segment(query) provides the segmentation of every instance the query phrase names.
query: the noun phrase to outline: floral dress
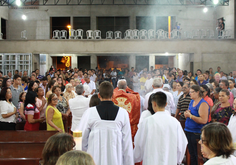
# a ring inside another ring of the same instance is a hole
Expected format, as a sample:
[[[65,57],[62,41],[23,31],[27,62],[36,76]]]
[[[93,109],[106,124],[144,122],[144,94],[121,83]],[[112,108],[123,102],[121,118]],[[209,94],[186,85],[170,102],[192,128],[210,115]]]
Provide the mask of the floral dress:
[[[17,123],[21,123],[21,122],[25,121],[21,116],[19,112],[19,111],[21,104],[22,103],[24,102],[19,102],[17,108],[17,112],[18,116],[16,120]]]
[[[69,107],[68,108],[67,99],[66,101],[65,97],[62,96],[62,100],[60,101],[59,99],[58,102],[56,106],[57,109],[62,113],[66,113]]]
[[[215,112],[213,112],[212,116],[212,120],[215,121],[223,123],[227,125],[228,125],[229,120],[231,116],[234,112],[234,111],[232,107],[232,106],[225,107],[221,107],[221,104],[219,104],[219,105]]]

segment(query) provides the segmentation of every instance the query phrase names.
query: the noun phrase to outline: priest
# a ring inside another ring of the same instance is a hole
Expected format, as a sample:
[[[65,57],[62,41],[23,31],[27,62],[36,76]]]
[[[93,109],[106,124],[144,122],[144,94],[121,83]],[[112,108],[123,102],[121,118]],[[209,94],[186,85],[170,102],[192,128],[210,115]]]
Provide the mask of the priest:
[[[112,102],[113,88],[110,82],[104,81],[100,86],[98,95],[101,101],[98,106],[89,108],[86,112],[82,117],[81,121],[85,122],[80,130],[83,130],[82,141],[82,150],[90,154],[93,158],[96,165],[133,165],[133,147],[132,143],[129,116],[126,110],[117,106]]]
[[[161,92],[156,92],[152,97],[152,106],[155,114],[145,119],[140,123],[139,128],[136,134],[134,141],[135,148],[134,149],[134,161],[139,162],[143,161],[143,165],[159,165],[163,164],[168,165],[172,165],[181,164],[182,160],[183,160],[186,149],[187,143],[187,139],[180,124],[176,119],[165,112],[165,107],[167,104],[167,97],[165,93]]]
[[[129,115],[130,122],[132,135],[132,139],[133,141],[138,128],[137,126],[139,122],[141,110],[141,99],[139,93],[134,92],[134,91],[127,87],[127,84],[125,79],[122,79],[118,81],[118,87],[114,90],[113,97],[112,101],[113,99],[114,104],[127,110],[127,111]]]

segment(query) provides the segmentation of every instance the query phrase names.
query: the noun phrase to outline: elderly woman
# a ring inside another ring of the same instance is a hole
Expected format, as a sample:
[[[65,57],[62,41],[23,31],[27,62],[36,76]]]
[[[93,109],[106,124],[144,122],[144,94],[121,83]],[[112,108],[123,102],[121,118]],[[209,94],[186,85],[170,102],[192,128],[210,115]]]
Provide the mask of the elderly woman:
[[[93,158],[87,153],[82,151],[76,150],[72,150],[74,151],[69,151],[65,153],[61,156],[60,157],[58,160],[56,165],[95,165]]]
[[[56,106],[58,102],[58,98],[56,94],[54,93],[50,95],[48,99],[48,105],[46,110],[46,114],[47,130],[50,131],[54,131],[65,132],[64,129],[64,125],[62,119],[62,115],[60,111],[56,108]]]
[[[186,110],[184,114],[184,115],[186,119],[185,126],[185,130],[188,141],[188,147],[190,155],[191,161],[191,165],[197,165],[198,163],[197,147],[197,143],[196,140],[199,139],[200,139],[201,128],[208,122],[208,117],[210,110],[209,106],[206,101],[202,98],[203,94],[200,88],[200,86],[196,85],[194,85],[190,87],[190,95],[192,100],[191,101],[189,105],[189,110]]]
[[[234,112],[233,107],[232,109],[232,105],[230,105],[229,100],[230,94],[228,90],[222,89],[219,94],[219,99],[220,103],[214,110],[213,112],[212,110],[212,121],[214,122],[218,121],[217,122],[225,123],[224,124],[228,125],[228,124],[230,117]]]
[[[59,86],[55,86],[52,88],[52,92],[56,94],[58,98],[58,102],[56,106],[56,108],[63,114],[61,115],[65,115],[68,116],[70,112],[69,110],[68,101],[62,96],[61,95],[61,88]]]
[[[198,144],[201,144],[201,151],[204,158],[210,159],[203,165],[235,165],[236,163],[236,157],[230,154],[232,154],[234,150],[233,147],[232,139],[231,134],[229,130],[226,125],[218,122],[214,122],[216,123],[211,123],[203,127],[201,131],[201,139]]]
[[[71,83],[69,83],[66,85],[66,89],[63,96],[65,97],[68,102],[69,100],[75,98],[75,92],[73,91],[73,87]]]
[[[65,153],[74,149],[75,143],[73,138],[71,135],[64,133],[57,133],[49,138],[44,146],[44,148],[42,154],[43,159],[41,163],[41,165],[55,165],[59,157]]]

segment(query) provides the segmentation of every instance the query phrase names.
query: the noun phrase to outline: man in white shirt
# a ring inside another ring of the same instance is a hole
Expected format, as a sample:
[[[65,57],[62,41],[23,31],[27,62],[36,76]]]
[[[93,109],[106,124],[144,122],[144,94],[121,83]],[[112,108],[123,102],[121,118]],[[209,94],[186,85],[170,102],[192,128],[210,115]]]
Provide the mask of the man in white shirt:
[[[115,67],[110,74],[111,76],[113,87],[115,89],[117,85],[117,72]]]
[[[155,113],[151,116],[145,119],[140,123],[139,128],[136,134],[134,142],[134,162],[142,162],[143,165],[174,165],[181,164],[182,160],[183,160],[187,145],[187,139],[179,122],[179,121],[165,112],[165,107],[167,104],[167,95],[162,92],[156,92],[152,97],[152,106]]]
[[[94,81],[96,84],[97,78],[97,77],[95,73],[95,70],[92,70],[90,73],[90,80]]]
[[[46,94],[46,90],[48,82],[48,81],[46,76],[42,78],[41,81],[42,83],[38,86],[41,87],[44,91],[44,97]]]
[[[96,165],[134,165],[133,158],[133,147],[131,137],[131,131],[129,117],[128,112],[124,109],[115,105],[112,101],[113,88],[110,82],[104,81],[99,87],[99,92],[98,96],[101,101],[98,106],[89,108],[82,117],[81,123],[85,126],[79,129],[83,131],[82,140],[82,150],[90,154],[93,158]]]
[[[76,131],[83,114],[89,107],[89,103],[90,99],[85,97],[84,96],[84,88],[82,84],[76,86],[76,90],[77,96],[74,98],[69,100],[69,104],[70,110],[72,114],[72,124],[71,131]]]
[[[145,83],[145,85],[144,83],[146,93],[150,92],[152,89],[153,80],[151,74],[152,73],[148,73],[147,77],[148,75],[148,78]]]
[[[163,88],[163,80],[160,78],[157,78],[153,79],[153,85],[152,83],[153,91],[150,92],[145,95],[144,109],[147,109],[148,107],[148,102],[149,98],[152,93],[160,92],[160,91],[166,94],[167,98],[167,103],[166,110],[170,112],[170,114],[173,110],[174,108],[175,110],[175,105],[174,101],[173,96],[170,92],[165,91],[161,88]]]
[[[84,74],[84,78],[85,82],[84,84],[88,85],[90,88],[90,94],[93,95],[94,94],[96,89],[96,85],[95,85],[94,81],[90,80],[89,76],[86,74]]]

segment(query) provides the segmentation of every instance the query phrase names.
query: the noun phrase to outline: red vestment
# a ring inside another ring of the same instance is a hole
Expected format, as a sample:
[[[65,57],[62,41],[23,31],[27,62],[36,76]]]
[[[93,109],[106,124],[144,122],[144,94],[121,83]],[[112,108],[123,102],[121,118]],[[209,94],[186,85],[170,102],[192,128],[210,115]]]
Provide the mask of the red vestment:
[[[132,139],[134,142],[134,137],[136,133],[138,128],[137,126],[139,122],[140,114],[140,97],[139,93],[133,91],[129,88],[127,86],[126,92],[117,88],[114,89],[113,96],[113,100],[114,104],[125,109],[126,109],[129,114],[129,116],[131,127]]]

